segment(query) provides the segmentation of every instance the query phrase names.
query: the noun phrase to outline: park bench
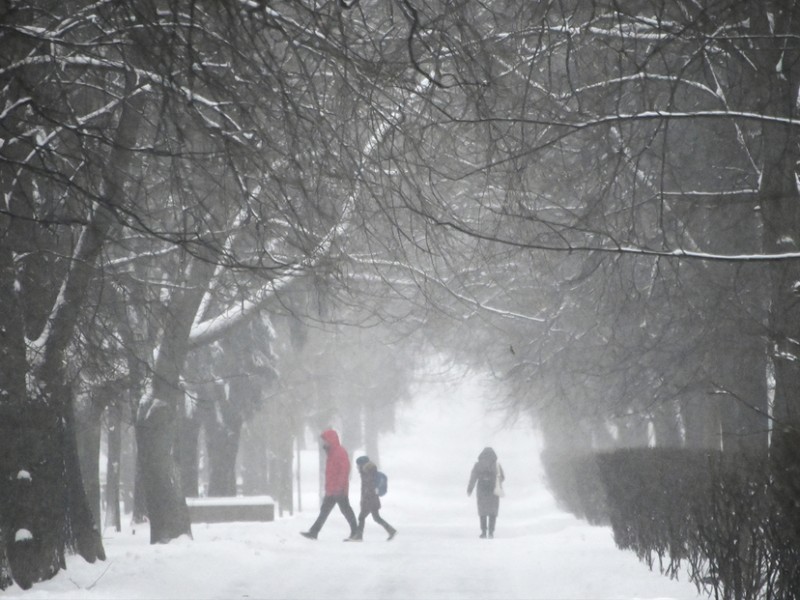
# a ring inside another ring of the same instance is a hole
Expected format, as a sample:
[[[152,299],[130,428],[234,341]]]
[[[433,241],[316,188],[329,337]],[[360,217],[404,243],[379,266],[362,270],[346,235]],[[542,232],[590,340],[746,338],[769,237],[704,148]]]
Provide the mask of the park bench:
[[[275,513],[274,500],[269,496],[237,496],[235,497],[209,497],[187,498],[186,501],[192,523],[214,523],[244,521],[273,521]]]

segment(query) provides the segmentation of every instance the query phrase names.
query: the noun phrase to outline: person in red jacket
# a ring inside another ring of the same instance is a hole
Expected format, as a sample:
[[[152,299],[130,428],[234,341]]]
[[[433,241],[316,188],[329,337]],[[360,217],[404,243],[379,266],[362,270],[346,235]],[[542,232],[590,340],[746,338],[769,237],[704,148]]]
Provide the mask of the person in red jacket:
[[[354,512],[348,500],[350,465],[349,456],[345,448],[340,444],[339,437],[336,431],[331,428],[322,432],[321,437],[327,457],[325,469],[325,494],[321,506],[319,516],[309,530],[300,534],[309,539],[316,539],[327,518],[334,506],[338,504],[351,529],[350,538],[357,534],[358,528]]]

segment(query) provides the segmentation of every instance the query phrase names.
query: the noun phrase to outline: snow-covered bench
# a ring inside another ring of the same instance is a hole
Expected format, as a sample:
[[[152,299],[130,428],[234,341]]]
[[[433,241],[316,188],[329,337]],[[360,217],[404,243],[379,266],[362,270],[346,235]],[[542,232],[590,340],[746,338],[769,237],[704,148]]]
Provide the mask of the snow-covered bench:
[[[274,499],[269,496],[238,496],[236,497],[213,497],[191,498],[186,499],[192,523],[212,523],[242,521],[274,521]]]

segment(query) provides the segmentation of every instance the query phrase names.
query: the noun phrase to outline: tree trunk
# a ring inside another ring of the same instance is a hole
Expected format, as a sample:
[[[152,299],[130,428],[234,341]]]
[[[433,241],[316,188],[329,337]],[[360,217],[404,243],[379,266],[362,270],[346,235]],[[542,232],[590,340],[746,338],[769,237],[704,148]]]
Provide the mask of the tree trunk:
[[[120,517],[126,514],[134,515],[135,507],[136,455],[135,430],[123,414],[121,425],[121,442],[120,444],[121,450],[119,470],[119,478],[120,486],[119,490],[121,503],[120,510]]]
[[[73,539],[67,541],[67,547],[76,550],[78,554],[91,563],[98,558],[102,560],[106,558],[99,529],[99,522],[94,519],[80,473],[80,468],[74,421],[74,411],[70,402],[60,420],[63,425],[62,429],[61,446],[64,457],[67,493],[67,525],[72,532]],[[66,399],[70,400],[69,388],[64,388]]]
[[[233,458],[231,462],[230,433],[224,414],[225,398],[225,389],[222,385],[215,383],[207,383],[199,387],[198,396],[198,415],[204,432],[205,446],[208,468],[208,496],[236,496],[235,460],[238,447],[233,450]]]
[[[10,444],[11,448],[3,448],[4,458],[19,461],[20,468],[9,479],[13,484],[1,486],[11,493],[11,499],[4,497],[2,509],[8,564],[13,579],[22,589],[27,589],[37,582],[51,578],[65,566],[65,551],[74,549],[89,562],[105,558],[100,535],[96,528],[82,482],[69,391],[65,386],[59,387],[51,382],[46,388],[48,392],[35,399],[29,399],[19,418],[3,419],[3,425],[13,428],[13,432],[5,431],[2,439]],[[61,379],[58,373],[53,379]]]
[[[771,264],[771,296],[769,321],[775,379],[774,412],[775,427],[774,434],[776,440],[785,434],[791,439],[796,438],[800,428],[800,303],[800,260],[786,260]],[[762,124],[762,170],[758,194],[763,222],[764,250],[770,253],[797,252],[800,248],[800,196],[797,185],[796,169],[800,155],[800,135],[795,124],[786,124],[769,121]],[[758,109],[771,116],[796,119],[799,76],[798,52],[793,47],[787,57],[785,43],[771,31],[772,26],[767,20],[767,7],[753,8],[754,31],[769,34],[758,53],[759,68],[754,78],[759,90],[763,90],[764,98]],[[781,31],[789,25],[788,35],[797,35],[796,18],[785,8],[776,7],[775,22]],[[775,72],[780,64],[784,70]]]
[[[237,492],[236,485],[236,460],[238,452],[241,423],[241,420],[227,420],[221,424],[212,414],[206,421],[205,428],[209,462],[209,496],[235,496]]]
[[[189,516],[180,482],[179,472],[173,452],[174,448],[176,419],[173,405],[161,400],[156,400],[144,416],[137,420],[136,436],[141,470],[138,482],[144,493],[151,534],[150,539],[151,543],[165,543],[183,535],[192,536]]]
[[[279,512],[281,516],[286,509],[293,515],[293,493],[294,483],[292,475],[292,468],[294,456],[294,429],[292,416],[282,409],[272,411],[268,430],[269,482],[270,492],[279,504]]]
[[[201,425],[201,421],[197,414],[197,410],[188,411],[183,409],[180,416],[179,434],[179,464],[183,493],[185,497],[198,497],[200,485],[199,470],[199,444]]]
[[[138,433],[136,428],[134,428],[134,438],[136,449],[134,456],[134,480],[132,520],[133,525],[147,522],[147,503],[146,494],[143,482],[144,480],[144,472],[141,454],[138,450]]]
[[[276,488],[275,500],[277,500],[279,509],[279,516],[283,516],[284,511],[288,511],[290,515],[294,514],[293,505],[293,475],[292,471],[293,457],[293,441],[290,435],[287,439],[281,440],[280,447],[273,460],[273,469],[275,476],[275,490]]]
[[[339,432],[342,445],[347,449],[349,453],[353,453],[363,446],[363,402],[356,400],[347,401],[346,400],[339,403],[338,409],[342,417],[341,431]]]
[[[23,589],[28,589],[36,582],[52,578],[63,566],[67,540],[57,533],[61,531],[67,518],[64,508],[67,499],[66,492],[65,465],[60,441],[62,436],[60,418],[42,399],[35,402],[28,400],[27,405],[15,415],[8,412],[2,416],[0,436],[0,457],[4,484],[0,486],[2,526],[9,571],[15,583]]]
[[[10,323],[3,341],[4,371],[11,370],[7,396],[0,398],[1,409],[10,413],[0,415],[3,429],[0,438],[7,445],[1,453],[0,476],[14,484],[0,486],[0,528],[5,532],[6,554],[11,575],[19,587],[28,588],[37,582],[53,577],[64,565],[64,552],[73,547],[89,562],[105,557],[101,537],[93,520],[81,479],[75,436],[73,409],[64,371],[65,353],[73,336],[79,313],[83,309],[85,293],[94,275],[93,266],[114,223],[113,210],[124,198],[122,185],[132,157],[127,148],[134,148],[144,99],[129,86],[130,97],[124,102],[102,184],[105,205],[95,204],[79,237],[56,303],[48,316],[45,330],[40,339],[41,351],[35,365],[28,365],[25,352],[21,312],[18,302],[11,249],[4,244],[0,248],[0,268],[3,278],[0,288],[4,310],[18,324]],[[27,397],[25,375],[36,392],[33,397]]]
[[[105,504],[105,512],[104,527],[111,527],[117,532],[121,532],[120,495],[120,485],[122,454],[122,410],[117,401],[107,408],[108,421],[107,432],[107,458]]]
[[[778,542],[784,547],[797,547],[800,539],[800,408],[800,261],[788,260],[772,264],[769,325],[771,342],[771,358],[775,381],[771,457],[773,476],[772,493],[783,519]],[[760,182],[759,197],[763,222],[764,250],[771,253],[796,252],[800,249],[800,196],[797,185],[797,165],[800,158],[800,136],[795,125],[769,122],[762,125],[763,165]],[[797,119],[797,99],[800,76],[797,51],[793,45],[787,52],[786,45],[773,35],[773,47],[761,51],[758,85],[768,85],[769,94],[764,105],[764,114]],[[795,557],[789,556],[789,564],[779,565],[779,575],[775,584],[776,597],[787,597],[796,593],[800,578]],[[791,37],[799,34],[796,16],[785,8],[772,14],[776,28]],[[754,24],[758,31],[769,32],[772,25],[765,16]],[[784,71],[776,72],[777,65],[784,65]]]
[[[37,406],[28,406],[25,383],[27,364],[25,351],[22,310],[15,284],[17,278],[12,251],[8,243],[11,223],[6,217],[0,216],[0,298],[0,331],[4,332],[0,353],[0,407],[0,482],[0,529],[0,589],[4,589],[11,584],[12,574],[7,555],[15,544],[15,533],[28,524],[22,522],[24,502],[33,499],[32,481],[24,475],[30,474],[39,440],[36,434],[34,412]],[[26,579],[19,584],[28,588],[32,582]]]
[[[151,392],[142,398],[137,409],[136,434],[139,457],[140,477],[138,483],[144,492],[151,533],[151,543],[165,543],[183,535],[191,536],[191,525],[181,482],[176,448],[178,407],[184,398],[184,392],[179,383],[189,349],[189,334],[198,308],[214,272],[212,262],[192,257],[189,264],[184,289],[175,291],[169,300],[166,313],[170,316],[163,330],[155,364]]]
[[[762,339],[740,338],[738,347],[731,347],[720,364],[722,389],[719,398],[720,405],[722,445],[725,451],[741,452],[766,451],[768,446],[769,421],[768,416],[767,358]]]
[[[266,431],[267,429],[265,416],[266,410],[262,409],[244,425],[242,434],[241,449],[242,491],[246,495],[259,495],[268,493],[267,472],[267,457]]]
[[[373,463],[380,466],[379,439],[379,432],[381,428],[377,404],[380,399],[372,398],[364,404],[364,437],[365,451]]]
[[[92,396],[78,402],[75,410],[76,436],[80,468],[83,483],[95,523],[102,523],[102,518],[99,466],[100,464],[100,446],[102,430],[101,419],[103,410],[104,399]]]

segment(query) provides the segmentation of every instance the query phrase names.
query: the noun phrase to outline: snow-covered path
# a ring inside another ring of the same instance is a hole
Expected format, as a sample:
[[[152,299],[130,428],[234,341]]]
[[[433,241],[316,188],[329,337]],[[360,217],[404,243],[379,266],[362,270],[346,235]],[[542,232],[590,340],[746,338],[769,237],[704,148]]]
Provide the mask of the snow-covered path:
[[[149,546],[147,532],[110,534],[106,541],[108,561],[93,566],[71,558],[67,571],[25,593],[14,587],[2,596],[9,598],[138,598],[421,599],[681,599],[701,598],[688,581],[671,581],[640,564],[633,554],[616,550],[610,529],[590,527],[558,509],[542,482],[537,440],[527,424],[501,431],[498,418],[487,418],[482,411],[480,386],[471,380],[426,386],[400,416],[397,431],[382,443],[381,467],[390,477],[389,493],[383,500],[382,515],[400,531],[394,540],[386,543],[384,530],[368,519],[363,543],[342,543],[349,531],[344,519],[335,508],[316,542],[299,536],[315,519],[317,463],[311,449],[304,458],[304,512],[265,524],[194,525],[194,541],[180,540],[165,546]],[[467,475],[479,451],[486,445],[494,447],[508,477],[495,539],[480,540],[474,499],[466,496]],[[351,459],[359,455],[359,449],[351,449]]]

